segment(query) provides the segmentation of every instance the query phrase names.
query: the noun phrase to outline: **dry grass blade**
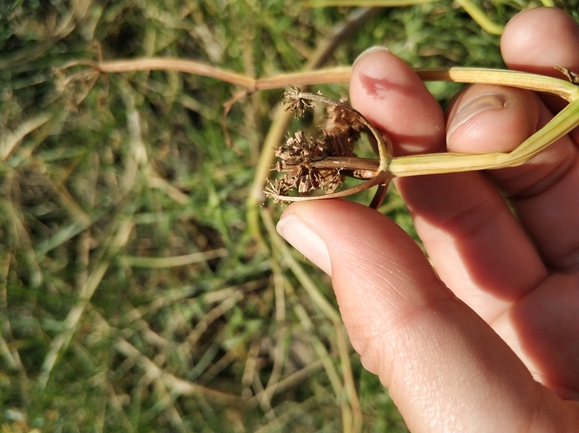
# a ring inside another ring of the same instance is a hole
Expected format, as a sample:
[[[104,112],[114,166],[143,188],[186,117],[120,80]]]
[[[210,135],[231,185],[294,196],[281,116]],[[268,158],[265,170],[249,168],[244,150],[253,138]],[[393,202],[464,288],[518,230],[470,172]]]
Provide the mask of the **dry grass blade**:
[[[52,116],[50,113],[41,113],[35,117],[27,120],[22,123],[13,131],[3,135],[0,141],[0,161],[5,161],[23,139],[26,136],[50,120]]]
[[[47,353],[42,364],[42,373],[38,379],[38,383],[41,388],[45,388],[58,358],[68,346],[94,294],[110,264],[111,257],[123,247],[128,240],[131,230],[132,224],[128,221],[122,221],[117,228],[115,236],[110,245],[102,251],[102,258],[97,264],[88,277],[78,293],[78,301],[69,312],[63,323],[63,331],[52,341],[50,350]]]
[[[228,254],[227,249],[222,248],[211,251],[200,252],[179,256],[158,258],[146,257],[124,256],[120,258],[126,266],[132,266],[148,268],[162,268],[182,266],[195,263],[203,262],[217,258],[224,257]]]
[[[328,319],[333,323],[336,342],[341,359],[342,380],[339,379],[338,374],[330,360],[325,348],[316,340],[311,341],[318,353],[332,384],[333,389],[338,401],[342,402],[342,411],[344,432],[360,432],[362,425],[362,415],[357,393],[353,380],[353,376],[349,359],[351,349],[347,343],[347,335],[339,314],[335,307],[330,304],[311,280],[301,265],[292,256],[287,245],[276,232],[271,216],[267,211],[262,210],[261,214],[267,231],[276,249],[279,250],[292,271],[296,276],[311,299],[323,312]],[[297,305],[296,310],[306,330],[313,332],[314,328],[310,318],[301,306]]]
[[[307,3],[309,7],[347,6],[362,7],[402,7],[417,4],[431,3],[439,0],[314,0]],[[491,21],[482,10],[477,7],[471,0],[457,0],[457,3],[485,30],[491,34],[500,35],[504,27]]]
[[[115,346],[119,352],[140,364],[149,378],[155,380],[160,380],[170,393],[177,396],[182,395],[200,395],[213,401],[222,404],[236,406],[244,406],[243,400],[237,396],[209,389],[200,385],[183,380],[161,369],[151,360],[144,356],[133,346],[128,342],[124,340],[119,340]]]

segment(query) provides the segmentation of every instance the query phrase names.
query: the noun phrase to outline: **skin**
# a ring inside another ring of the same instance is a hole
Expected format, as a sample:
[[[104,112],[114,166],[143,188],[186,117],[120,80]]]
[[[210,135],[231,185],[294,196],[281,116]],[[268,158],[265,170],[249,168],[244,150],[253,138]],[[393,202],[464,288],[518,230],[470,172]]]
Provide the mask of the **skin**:
[[[575,130],[524,166],[493,171],[404,178],[396,181],[427,251],[430,262],[409,236],[383,214],[343,199],[294,203],[286,209],[277,230],[295,247],[332,277],[333,288],[352,343],[368,370],[380,376],[412,432],[463,431],[521,431],[528,432],[579,431],[579,131]],[[354,66],[350,94],[353,106],[393,139],[396,155],[441,151],[476,153],[509,151],[548,121],[560,108],[562,102],[521,90],[487,85],[473,85],[457,96],[446,115],[407,65],[388,50],[375,49],[362,54]],[[538,8],[516,15],[506,27],[501,42],[502,55],[509,68],[559,76],[552,66],[557,63],[579,72],[579,26],[561,10]]]

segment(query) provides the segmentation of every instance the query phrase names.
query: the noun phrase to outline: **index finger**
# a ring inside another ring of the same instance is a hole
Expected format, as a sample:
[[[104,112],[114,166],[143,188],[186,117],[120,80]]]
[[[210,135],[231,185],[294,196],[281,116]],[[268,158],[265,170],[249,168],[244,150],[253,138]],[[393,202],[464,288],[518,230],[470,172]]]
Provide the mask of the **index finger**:
[[[406,63],[383,47],[374,47],[363,53],[354,64],[350,84],[350,98],[353,106],[378,128],[385,132],[395,145],[394,152],[396,156],[414,153],[429,153],[443,150],[445,146],[445,117],[442,109],[423,83]]]

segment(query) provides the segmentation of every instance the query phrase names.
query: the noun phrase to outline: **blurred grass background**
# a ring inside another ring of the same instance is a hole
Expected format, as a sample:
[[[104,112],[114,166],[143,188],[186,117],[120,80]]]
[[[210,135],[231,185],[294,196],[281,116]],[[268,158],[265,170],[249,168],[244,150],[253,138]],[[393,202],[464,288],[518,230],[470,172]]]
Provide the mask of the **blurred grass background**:
[[[215,79],[164,71],[143,71],[97,76],[91,67],[62,68],[70,61],[168,56],[197,60],[250,76],[264,77],[302,69],[319,49],[336,40],[323,65],[349,65],[365,47],[384,44],[415,67],[468,66],[503,67],[498,48],[499,36],[485,31],[457,2],[439,1],[407,6],[364,10],[350,6],[310,7],[306,3],[275,0],[114,0],[4,0],[0,10],[0,432],[88,432],[405,432],[405,424],[378,379],[363,370],[343,331],[328,278],[283,243],[272,230],[281,208],[268,202],[263,208],[248,208],[247,200],[263,142],[276,116],[281,89],[242,97],[227,116],[227,128],[235,147],[227,147],[222,125],[223,106],[239,89]],[[501,27],[517,12],[542,2],[522,0],[473,1],[489,21]],[[412,224],[394,189],[382,210],[412,234]],[[433,82],[429,88],[444,104],[458,86]],[[261,242],[248,230],[248,215],[258,215]],[[348,94],[346,85],[321,86],[326,95]],[[579,18],[578,1],[554,2]],[[334,35],[349,29],[348,37],[338,40]]]

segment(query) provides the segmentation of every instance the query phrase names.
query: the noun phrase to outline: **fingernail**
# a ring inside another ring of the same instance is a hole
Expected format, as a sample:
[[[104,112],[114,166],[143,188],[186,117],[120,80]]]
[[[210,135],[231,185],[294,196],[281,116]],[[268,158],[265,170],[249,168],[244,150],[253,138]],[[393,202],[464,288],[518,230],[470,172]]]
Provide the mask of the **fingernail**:
[[[360,59],[365,56],[371,53],[376,52],[383,51],[387,52],[391,51],[386,47],[382,46],[374,46],[367,49],[360,54],[354,61],[352,67],[354,67],[359,60]]]
[[[501,109],[505,107],[505,100],[500,95],[492,94],[483,94],[470,101],[459,109],[455,114],[447,130],[447,141],[454,132],[461,126],[477,115],[485,111]]]
[[[331,275],[332,271],[331,263],[327,247],[323,240],[302,220],[298,217],[294,215],[290,215],[281,219],[276,226],[278,233],[297,250],[317,266],[329,275]]]

